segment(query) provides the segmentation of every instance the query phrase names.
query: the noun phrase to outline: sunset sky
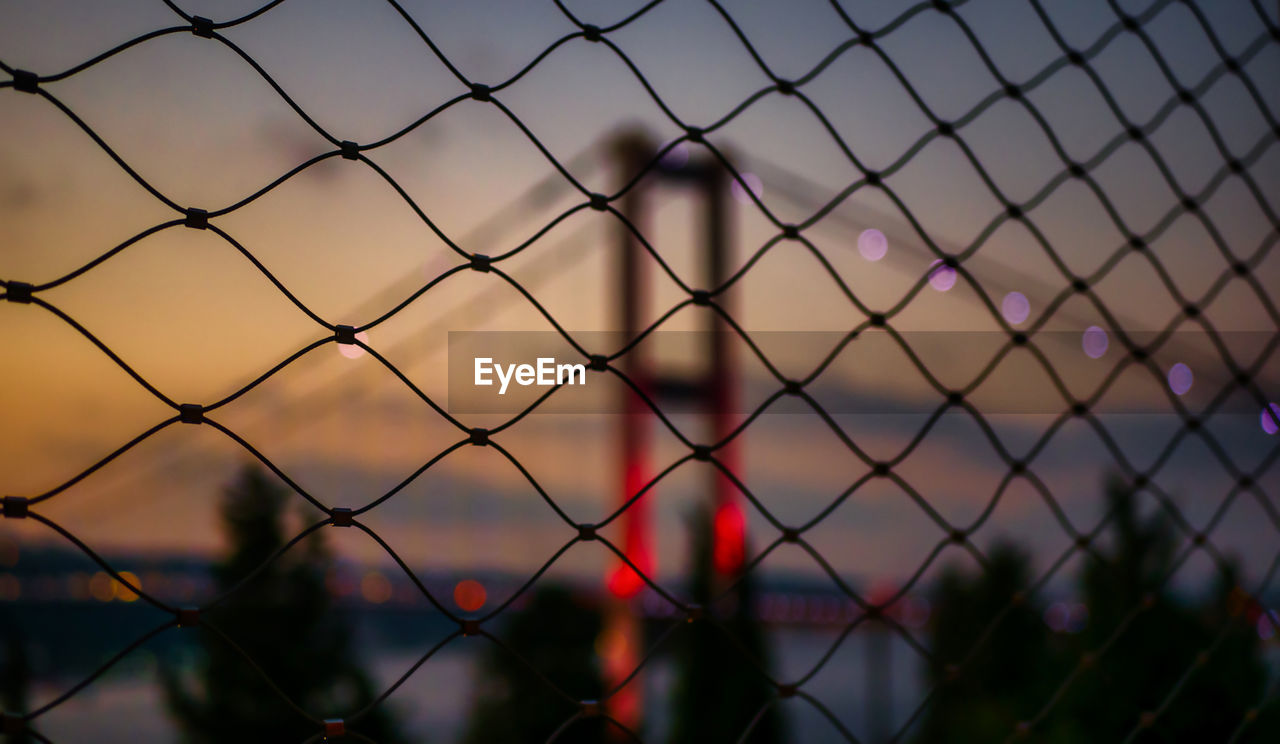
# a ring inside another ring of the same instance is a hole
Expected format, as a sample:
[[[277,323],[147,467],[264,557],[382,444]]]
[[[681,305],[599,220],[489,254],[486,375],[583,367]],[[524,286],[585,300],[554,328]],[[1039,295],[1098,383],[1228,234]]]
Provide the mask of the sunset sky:
[[[965,266],[998,310],[1010,291],[1026,297],[1030,316],[1014,325],[1043,334],[1045,354],[1075,394],[1087,396],[1123,356],[1116,332],[1161,331],[1212,290],[1212,300],[1152,359],[1162,372],[1185,363],[1196,381],[1180,401],[1196,411],[1232,379],[1200,321],[1223,333],[1238,363],[1250,366],[1276,332],[1280,193],[1280,48],[1248,1],[1206,3],[1200,12],[1262,100],[1229,72],[1197,19],[1182,3],[1118,3],[1137,15],[1179,84],[1193,91],[1213,130],[1175,92],[1149,51],[1105,3],[1044,2],[1065,43],[1092,54],[1089,64],[1127,119],[1144,127],[1160,161],[1131,139],[1089,76],[1070,64],[1028,2],[971,0],[956,11],[1004,77],[1038,83],[1026,94],[1071,160],[1087,164],[1107,204],[1067,170],[1034,117],[1007,97],[957,22],[927,6],[876,41],[925,104],[950,122],[1006,197],[1025,209],[1053,255],[1018,221],[1001,221]],[[1004,210],[954,141],[942,138],[887,65],[821,0],[730,0],[722,5],[771,71],[794,81],[866,167],[884,171],[919,144],[920,149],[884,181],[911,214],[871,187],[860,187],[802,233],[864,305],[890,310],[927,277],[934,257],[910,219],[944,252],[969,248]],[[335,150],[231,47],[184,32],[153,38],[61,81],[41,83],[150,184],[177,205],[214,211],[235,204],[311,157]],[[233,392],[327,331],[298,310],[235,248],[215,234],[175,227],[156,233],[40,297],[71,316],[174,402],[209,403]],[[782,94],[712,4],[666,0],[608,36],[680,121],[705,128],[767,90],[711,135],[782,223],[802,223],[862,176],[800,98]],[[461,260],[370,166],[333,157],[305,170],[246,206],[213,218],[306,306],[332,324],[366,325]],[[324,504],[362,506],[463,436],[367,354],[350,360],[328,343],[211,416],[248,440]],[[225,32],[326,132],[364,145],[385,138],[467,90],[386,1],[292,0]],[[69,274],[137,233],[182,215],[147,192],[50,100],[0,88],[0,279],[42,284]],[[57,486],[173,413],[62,319],[35,305],[0,303],[4,358],[0,390],[0,494],[35,495]],[[388,172],[438,228],[467,251],[500,256],[585,200],[510,118],[490,103],[465,99],[367,157]],[[97,548],[213,552],[219,545],[217,493],[248,455],[216,429],[172,425],[37,509]],[[462,448],[368,515],[368,522],[414,565],[530,572],[572,536],[516,470],[493,450]],[[612,193],[626,178],[607,157],[608,140],[624,127],[642,127],[661,145],[683,133],[608,46],[570,38],[495,97],[589,190]],[[783,240],[752,265],[726,301],[741,327],[775,339],[774,362],[798,377],[816,367],[826,350],[776,332],[846,332],[866,319],[804,243]],[[494,275],[461,271],[368,332],[369,342],[436,401],[446,401],[446,338],[449,331],[551,329],[533,306]],[[868,470],[817,416],[792,408],[760,417],[742,436],[742,480],[786,524],[808,521]],[[101,2],[0,2],[0,63],[46,76],[61,72],[141,34],[185,23],[159,0]],[[465,78],[497,87],[577,27],[551,2],[496,0],[444,3],[405,0],[402,5]],[[571,333],[617,329],[611,273],[618,219],[583,208],[501,265]],[[533,414],[499,438],[576,520],[602,519],[619,502],[614,414]],[[870,481],[809,534],[838,570],[858,579],[905,579],[945,534],[892,482]],[[1001,323],[963,277],[945,292],[926,282],[892,321],[944,385],[963,387],[999,349]],[[895,471],[951,522],[977,519],[1007,471],[972,416],[949,413]],[[1081,530],[1099,519],[1101,482],[1115,462],[1095,428],[1073,419],[1037,455],[1031,469]],[[852,344],[816,383],[815,394],[931,404],[939,397],[896,347],[867,338]],[[1042,413],[993,415],[989,422],[1011,453],[1024,454],[1066,407],[1030,354],[1016,352],[973,398],[978,408],[1008,406],[1014,383],[1046,399]],[[1280,543],[1274,515],[1280,475],[1273,467],[1229,508],[1212,537],[1259,576]],[[1207,523],[1235,482],[1202,438],[1189,436],[1155,477],[1196,527]],[[1042,566],[1071,542],[1027,479],[1015,479],[975,541],[981,547],[1002,536],[1033,543]],[[642,232],[682,279],[699,288],[699,215],[688,190],[660,186]],[[684,464],[652,494],[660,575],[683,565],[683,518],[710,478],[705,463]],[[1280,438],[1264,433],[1255,397],[1239,390],[1205,428],[1244,472],[1274,457]],[[867,453],[888,460],[910,442],[928,415],[844,412],[833,418]],[[1099,420],[1136,467],[1148,468],[1179,427],[1173,414],[1104,414]],[[734,270],[779,233],[739,185],[732,201]],[[1054,256],[1074,275],[1091,276],[1127,241],[1107,209],[1139,235],[1161,227],[1145,255],[1130,250],[1089,289],[1041,316],[1069,284]],[[1111,401],[1172,412],[1165,378],[1136,367],[1124,371]],[[643,2],[565,2],[583,22],[606,27],[643,7]],[[651,320],[688,296],[649,260]],[[588,544],[571,550],[557,570],[584,576],[607,567],[604,551]],[[746,395],[763,400],[777,385],[737,342]],[[181,3],[186,11],[223,21],[254,10],[260,0]],[[863,2],[847,11],[864,29],[879,30],[907,5]],[[361,561],[389,560],[366,536],[332,532],[339,551]],[[793,548],[772,556],[762,570],[817,571],[810,557]],[[1078,340],[1090,325],[1109,330],[1109,354],[1090,360]],[[655,471],[688,450],[655,428]],[[1256,380],[1263,393],[1280,400],[1280,362],[1266,360]],[[869,261],[858,238],[872,228],[888,238],[884,258]],[[1202,218],[1181,213],[1168,178],[1200,200]],[[662,328],[701,329],[706,310],[689,307]],[[753,543],[764,546],[777,533],[749,506]],[[57,538],[41,525],[4,523],[26,541]],[[1248,281],[1233,276],[1222,249],[1252,264]],[[1248,176],[1224,174],[1217,138]],[[695,434],[704,423],[683,415],[675,423]],[[468,425],[494,426],[504,417],[472,416]],[[1187,575],[1202,576],[1208,561],[1195,558]],[[706,157],[696,144],[674,156]]]

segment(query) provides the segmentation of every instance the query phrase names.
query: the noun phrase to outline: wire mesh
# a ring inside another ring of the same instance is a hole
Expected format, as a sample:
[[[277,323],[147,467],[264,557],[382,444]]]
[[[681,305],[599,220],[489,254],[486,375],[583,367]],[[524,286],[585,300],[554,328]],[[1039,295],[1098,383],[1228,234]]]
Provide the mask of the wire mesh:
[[[1257,32],[1239,55],[1231,56],[1196,2],[1183,0],[1220,61],[1195,85],[1183,85],[1145,27],[1174,1],[1158,0],[1136,14],[1108,1],[1114,19],[1090,46],[1073,49],[1039,0],[1029,3],[1057,47],[1053,61],[1020,83],[1003,73],[964,16],[965,1],[917,2],[880,28],[866,28],[837,0],[829,4],[847,28],[847,38],[804,75],[790,80],[775,73],[724,4],[707,1],[758,67],[764,86],[719,120],[697,123],[680,120],[614,37],[665,2],[655,0],[614,24],[595,26],[556,0],[554,5],[577,30],[559,37],[509,79],[484,83],[466,77],[417,20],[395,0],[385,1],[457,81],[461,91],[386,138],[358,144],[326,130],[249,54],[223,32],[261,18],[284,1],[275,0],[242,17],[219,21],[189,14],[171,0],[163,0],[179,21],[143,34],[63,71],[36,73],[0,62],[10,94],[35,95],[57,109],[174,216],[110,248],[75,270],[45,283],[6,277],[0,299],[41,308],[67,324],[173,413],[52,489],[25,496],[4,496],[4,518],[33,520],[62,536],[145,602],[168,614],[170,619],[128,645],[89,676],[34,711],[5,713],[4,730],[50,741],[39,732],[41,717],[93,684],[103,673],[157,635],[198,625],[256,664],[205,613],[239,588],[196,608],[173,605],[151,595],[39,508],[138,445],[177,424],[211,426],[253,456],[326,517],[296,534],[270,561],[326,526],[356,528],[380,545],[429,602],[458,626],[373,703],[383,703],[410,674],[442,648],[470,635],[504,645],[489,629],[571,546],[594,541],[636,571],[676,617],[724,628],[716,618],[632,564],[625,552],[601,532],[681,464],[698,459],[718,469],[776,532],[745,566],[744,577],[784,543],[802,548],[859,610],[835,644],[868,621],[884,623],[928,664],[954,681],[997,639],[1002,619],[1029,596],[1017,593],[980,633],[978,644],[962,659],[939,659],[917,635],[885,610],[912,590],[944,547],[959,546],[984,566],[987,558],[973,540],[1012,481],[1022,479],[1038,492],[1072,543],[1028,589],[1039,592],[1071,558],[1081,554],[1104,561],[1094,548],[1111,517],[1090,525],[1074,524],[1036,471],[1035,459],[1069,420],[1088,423],[1132,487],[1152,494],[1189,541],[1164,578],[1166,582],[1195,553],[1204,553],[1226,574],[1230,563],[1213,539],[1214,528],[1235,499],[1253,498],[1278,531],[1280,515],[1261,482],[1280,454],[1278,445],[1252,470],[1240,466],[1204,425],[1231,395],[1244,390],[1264,412],[1270,402],[1257,377],[1280,343],[1280,318],[1272,291],[1253,275],[1280,238],[1280,220],[1254,170],[1280,135],[1274,114],[1246,65],[1280,40],[1280,29],[1256,0]],[[687,451],[598,523],[577,523],[502,442],[502,433],[521,422],[528,410],[493,428],[474,428],[451,414],[359,335],[391,319],[449,277],[470,270],[513,288],[597,370],[625,383]],[[305,123],[333,147],[233,203],[216,209],[183,206],[152,185],[56,94],[58,83],[161,37],[183,35],[226,49],[252,68]],[[320,335],[226,397],[202,403],[176,401],[147,379],[87,326],[43,297],[47,291],[74,281],[157,232],[178,229],[207,230],[235,249],[320,329]],[[219,222],[323,161],[348,160],[377,174],[456,255],[456,263],[403,297],[388,311],[361,326],[334,324],[306,305]],[[458,437],[402,482],[358,506],[329,505],[300,485],[253,444],[218,420],[218,412],[318,347],[333,343],[358,346],[395,376]],[[488,447],[510,461],[563,526],[564,543],[510,598],[476,619],[457,613],[431,591],[362,517],[395,496],[425,471],[465,447]],[[580,195],[580,203],[549,218],[541,231],[493,256],[470,253],[454,241],[376,160],[377,152],[468,99],[488,104],[505,116]],[[925,366],[894,322],[930,283],[927,272],[892,306],[880,310],[864,303],[805,233],[857,192],[877,191],[891,202],[932,256],[969,284],[1007,339],[969,384],[950,389]],[[621,60],[683,136],[653,153],[649,163],[613,194],[592,193],[501,99],[556,48],[571,43],[600,44]],[[504,263],[535,245],[550,228],[583,209],[608,213],[630,232],[656,266],[688,295],[600,365],[535,295],[504,269]],[[702,292],[689,285],[616,204],[675,149],[688,145],[704,148],[734,179],[777,232],[721,285]],[[685,433],[617,363],[677,310],[695,304],[718,314],[776,380],[776,390],[721,441],[701,443]],[[787,240],[801,243],[863,318],[810,374],[794,379],[784,376],[717,299],[743,280],[763,256]],[[812,114],[860,176],[801,222],[785,223],[757,195],[730,157],[708,139],[760,99],[773,94],[797,100]],[[800,399],[869,471],[808,523],[786,524],[716,455],[782,398]],[[874,459],[807,390],[846,346],[873,328],[888,332],[937,394],[936,408],[914,438],[894,458]],[[885,478],[903,491],[937,528],[937,544],[906,583],[889,597],[864,597],[806,538],[806,534],[866,483]],[[1153,355],[1187,324],[1195,324],[1211,338],[1228,381],[1204,410],[1195,412],[1166,390],[1168,406],[1182,424],[1148,468],[1138,468],[1093,409],[1128,366],[1137,366],[1164,381]],[[887,67],[933,128],[881,171],[868,167],[804,88],[853,47],[870,51]],[[1007,470],[984,512],[969,525],[950,522],[896,468],[921,444],[944,413],[961,411],[973,419]],[[953,141],[1000,207],[972,243],[953,250],[939,242],[888,182],[927,145],[938,138]],[[989,74],[992,92],[962,115],[948,121],[935,112],[884,47],[914,16],[937,13],[959,28]],[[1060,285],[1040,316],[1023,331],[1011,325],[968,265],[994,231],[1008,222],[1023,225],[1060,275]],[[1024,456],[1014,456],[969,396],[1018,347],[1030,351],[1061,396],[1057,418]],[[1014,102],[1032,118],[1061,163],[1033,197],[1018,202],[1004,192],[965,139],[965,127],[1001,102]],[[1081,295],[1106,319],[1126,353],[1091,395],[1075,398],[1038,344],[1037,335],[1065,302]],[[1085,184],[1124,239],[1098,269],[1077,276],[1036,223],[1035,210],[1069,180]],[[1073,160],[1029,94],[1065,68],[1082,70],[1113,118],[1100,124],[1115,134],[1090,159]],[[1131,338],[1094,289],[1124,258],[1135,252],[1151,266],[1180,310],[1148,344]],[[1129,142],[1145,151],[1173,195],[1161,218],[1145,233],[1129,225],[1092,172]],[[1234,483],[1207,525],[1198,530],[1155,479],[1187,437],[1201,439]],[[1126,34],[1139,40],[1169,85],[1167,99],[1147,121],[1130,119],[1093,61]],[[1181,185],[1151,136],[1175,111],[1188,109],[1209,133],[1220,159],[1216,171],[1200,192],[1190,192]],[[1202,225],[1225,264],[1203,296],[1185,296],[1152,244],[1181,217]],[[1244,362],[1231,355],[1205,309],[1233,280],[1245,283],[1257,298],[1273,331],[1254,361]],[[1247,152],[1232,152],[1203,99],[1215,82],[1230,75],[1242,84],[1267,130]],[[1231,246],[1202,205],[1229,179],[1239,180],[1272,229],[1256,247]],[[1132,597],[1132,608],[1105,643],[1088,654],[1037,714],[1009,729],[1010,740],[1032,733],[1087,668],[1103,664],[1131,621],[1152,607],[1150,596]],[[858,738],[805,686],[831,659],[834,647],[799,679],[769,679],[778,700],[794,698],[814,707],[850,742]],[[579,708],[560,730],[582,717],[601,717],[635,741],[640,738],[609,712],[610,690],[598,701],[577,699],[531,667],[550,691]],[[330,721],[299,708],[274,684],[276,693],[313,723],[313,742],[345,734],[362,741],[358,724],[373,706]],[[1215,641],[1171,684],[1157,709],[1133,712],[1133,739],[1176,703],[1186,681],[1217,647]],[[902,741],[939,691],[942,681],[930,689],[890,740]],[[1267,590],[1280,559],[1279,551],[1260,585],[1247,592],[1255,601]],[[1261,700],[1239,723],[1236,739],[1272,700]],[[649,662],[651,648],[627,681]]]

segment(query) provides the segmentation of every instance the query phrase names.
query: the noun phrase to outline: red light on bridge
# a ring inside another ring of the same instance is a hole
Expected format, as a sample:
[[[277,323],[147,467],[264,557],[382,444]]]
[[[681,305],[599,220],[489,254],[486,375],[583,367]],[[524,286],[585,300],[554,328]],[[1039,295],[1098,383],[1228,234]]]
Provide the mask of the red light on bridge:
[[[722,574],[732,575],[740,571],[745,561],[745,518],[739,506],[735,503],[724,503],[718,507],[714,516],[713,529],[713,562],[716,570]]]
[[[467,579],[457,583],[454,589],[453,596],[456,605],[464,611],[469,612],[477,611],[484,606],[487,600],[487,592],[481,583],[475,580]]]
[[[624,599],[629,599],[639,593],[645,587],[645,580],[630,566],[621,562],[610,575],[607,582],[608,589],[614,596]],[[653,577],[653,566],[652,557],[646,545],[640,545],[629,545],[626,554],[628,559],[642,572],[647,576]]]

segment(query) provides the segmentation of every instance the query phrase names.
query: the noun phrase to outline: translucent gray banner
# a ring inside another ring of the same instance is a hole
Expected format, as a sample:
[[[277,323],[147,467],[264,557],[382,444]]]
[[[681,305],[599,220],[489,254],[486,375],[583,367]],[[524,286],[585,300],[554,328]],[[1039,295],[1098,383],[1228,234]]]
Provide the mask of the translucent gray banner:
[[[449,332],[449,413],[599,413],[626,413],[640,390],[666,413],[753,412],[772,396],[783,393],[768,409],[769,413],[813,412],[813,402],[830,414],[932,414],[943,406],[970,406],[986,414],[1060,414],[1085,401],[1093,413],[1174,414],[1179,404],[1196,415],[1213,404],[1216,413],[1259,415],[1264,426],[1269,423],[1260,394],[1275,402],[1280,362],[1271,362],[1271,351],[1280,341],[1276,334],[1254,332],[1202,333],[1127,332],[1124,337],[1096,326],[1074,331],[1041,331],[1022,339],[1003,332],[893,332],[876,328],[854,335],[836,332],[749,332],[746,338],[734,332],[656,331],[639,338],[618,332],[569,332],[579,349],[555,331]],[[1266,356],[1259,374],[1245,378],[1238,374]],[[1130,344],[1146,350],[1144,359],[1131,353]],[[718,367],[713,361],[718,353],[725,361]]]

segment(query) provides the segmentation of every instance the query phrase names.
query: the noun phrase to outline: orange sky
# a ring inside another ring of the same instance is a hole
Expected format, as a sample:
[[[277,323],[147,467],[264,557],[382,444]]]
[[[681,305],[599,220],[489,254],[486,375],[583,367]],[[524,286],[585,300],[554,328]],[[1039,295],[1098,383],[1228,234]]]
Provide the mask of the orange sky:
[[[331,150],[241,58],[217,43],[179,34],[148,42],[46,89],[77,113],[141,175],[178,204],[216,209],[236,202],[313,155]],[[42,297],[72,316],[176,402],[207,402],[228,394],[325,331],[296,309],[242,256],[214,234],[176,228],[154,235]],[[306,305],[331,323],[363,324],[391,308],[413,287],[455,264],[454,255],[373,170],[335,157],[215,222],[244,245]],[[329,503],[363,504],[459,437],[368,357],[349,361],[325,345],[217,415]],[[143,190],[62,113],[38,97],[0,89],[0,278],[38,283],[58,278],[174,213]],[[0,492],[33,495],[56,485],[171,413],[73,329],[40,307],[0,304],[6,360],[0,400]],[[464,89],[383,3],[293,3],[229,32],[326,130],[360,143],[380,139]],[[391,145],[368,152],[454,240],[493,228],[465,250],[500,255],[585,198],[561,188],[529,210],[506,207],[555,170],[514,124],[491,105],[466,100]],[[205,550],[216,547],[215,494],[244,452],[212,430],[174,426],[41,508],[93,544]],[[469,450],[451,457],[400,496],[400,511],[378,523],[413,560],[518,566],[567,540],[514,470]],[[559,48],[498,97],[564,163],[625,124],[641,123],[663,141],[679,132],[610,50],[577,39]],[[611,36],[683,120],[706,126],[770,83],[723,21],[702,4],[670,1]],[[762,201],[784,221],[802,221],[859,176],[807,107],[775,92],[760,98],[710,139],[763,181]],[[857,297],[872,308],[890,308],[928,271],[929,253],[892,202],[864,187],[805,233]],[[802,87],[860,158],[876,169],[888,166],[930,130],[928,122],[877,56],[854,47]],[[467,272],[446,281],[369,335],[427,394],[445,398],[443,336],[450,330],[547,329],[545,321],[514,293],[495,294],[491,312],[469,310],[496,278]],[[175,19],[160,3],[91,4],[59,2],[0,7],[0,62],[46,75]],[[614,328],[606,280],[616,221],[586,209],[501,266],[524,281],[564,327],[580,331]],[[498,83],[574,27],[548,3],[476,2],[445,11],[423,3],[405,3],[470,78]],[[814,417],[765,417],[745,436],[745,474],[779,511],[813,514],[858,476],[857,464]],[[736,287],[735,318],[752,331],[846,331],[864,319],[804,246],[784,242],[768,252]],[[543,484],[587,516],[615,501],[609,417],[534,417],[504,435]],[[1001,209],[954,143],[934,138],[887,182],[944,251],[967,247]],[[926,12],[885,38],[882,46],[939,116],[957,118],[999,87],[951,21]],[[939,538],[898,492],[870,489],[832,518],[827,547],[848,571],[900,572]],[[960,132],[1007,196],[1025,202],[1064,168],[1025,109],[1001,99]],[[914,486],[959,515],[991,497],[999,464],[971,424],[956,421],[926,439],[934,449],[904,462]],[[726,5],[779,75],[798,79],[850,36],[822,3],[782,13],[749,2]],[[1072,272],[1091,273],[1124,242],[1099,202],[1080,182],[1067,180],[1028,213]],[[1031,298],[1033,322],[1066,282],[1027,228],[1005,223],[966,265],[997,302],[1014,289]],[[1086,161],[1123,130],[1083,73],[1068,66],[1029,94],[1073,159]],[[1227,76],[1204,91],[1203,104],[1232,153],[1259,152],[1248,171],[1273,211],[1280,191],[1277,139],[1239,81]],[[976,0],[961,11],[1007,76],[1026,81],[1060,55],[1034,16]],[[1146,232],[1176,203],[1156,166],[1140,147],[1125,142],[1091,171],[1127,224]],[[1129,253],[1093,290],[1128,330],[1162,329],[1180,311],[1150,263]],[[1044,456],[1046,480],[1083,520],[1096,517],[1097,484],[1109,458],[1090,431],[1071,425]],[[1093,62],[1129,117],[1146,123],[1173,93],[1138,41],[1122,34]],[[1227,266],[1202,223],[1183,215],[1150,248],[1184,296],[1198,299]],[[1222,162],[1204,125],[1185,105],[1162,119],[1150,139],[1179,183],[1193,193],[1205,188]],[[925,288],[893,322],[903,331],[994,331],[997,323],[963,280],[946,294]],[[1274,230],[1240,178],[1228,177],[1203,208],[1232,251],[1247,256]],[[680,191],[669,191],[643,231],[677,272],[695,286],[696,211]],[[1197,85],[1220,60],[1181,6],[1160,12],[1149,27],[1185,85]],[[832,372],[834,380],[889,396],[920,396],[925,389],[899,358],[853,351]],[[1233,279],[1204,312],[1217,330],[1274,332],[1277,326],[1248,284]],[[995,533],[1054,534],[1042,505],[1026,485],[1000,509]],[[1255,417],[1223,417],[1215,430],[1251,468],[1277,443],[1260,432]],[[678,523],[702,482],[691,475],[666,487],[658,517],[667,556],[679,552]],[[1115,20],[1108,10],[1049,3],[1070,42],[1086,48]],[[776,232],[753,203],[734,204],[734,265],[739,265]],[[1217,500],[1229,483],[1208,452],[1181,452],[1168,471],[1170,491],[1194,475]],[[900,448],[924,419],[845,418],[869,448]],[[1227,48],[1239,55],[1261,31],[1244,6],[1208,10]],[[1271,112],[1280,111],[1278,46],[1270,43],[1245,65]],[[1254,506],[1241,499],[1228,539],[1246,550],[1276,538]],[[1079,296],[1060,307],[1045,328],[1073,333],[1105,320]],[[1131,447],[1172,434],[1171,419],[1116,422]],[[595,155],[573,172],[592,190],[611,191],[620,177]],[[858,255],[857,233],[870,226],[889,236],[889,257],[873,264]],[[820,197],[796,206],[772,162],[812,183]],[[684,297],[671,281],[657,279],[648,315],[655,317]],[[1261,287],[1280,287],[1280,261],[1269,255],[1253,272]],[[1045,429],[1048,417],[1014,417],[1005,426],[1015,438]],[[1221,360],[1197,350],[1197,380],[1221,380]],[[206,3],[192,10],[222,19],[254,3]],[[1279,375],[1272,361],[1260,379],[1274,398]],[[697,328],[699,315],[685,310],[669,328]],[[1132,388],[1159,401],[1159,383],[1145,378]],[[334,389],[360,391],[354,402],[334,402]],[[355,544],[343,548],[375,561],[379,551]],[[1081,355],[1059,364],[1091,375]],[[666,440],[658,452],[672,460],[682,453]],[[1158,365],[1184,360],[1175,344]]]

